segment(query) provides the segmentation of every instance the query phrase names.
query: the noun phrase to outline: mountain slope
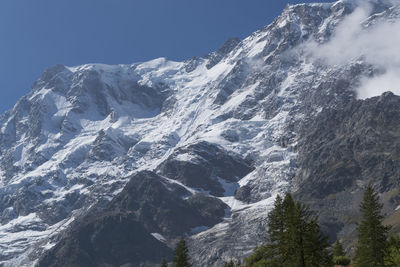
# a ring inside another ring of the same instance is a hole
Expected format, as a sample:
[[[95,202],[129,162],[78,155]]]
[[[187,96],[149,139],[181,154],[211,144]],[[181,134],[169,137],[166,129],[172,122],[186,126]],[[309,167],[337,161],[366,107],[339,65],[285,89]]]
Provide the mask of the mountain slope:
[[[344,118],[351,122],[357,118],[357,107],[361,105],[360,112],[372,112],[377,104],[356,100],[355,90],[364,79],[382,71],[362,57],[351,58],[343,64],[328,65],[310,56],[309,42],[329,43],[340,24],[357,8],[355,0],[324,4],[305,4],[288,6],[274,22],[243,40],[231,39],[217,51],[204,57],[191,59],[184,62],[173,62],[162,58],[143,63],[112,66],[92,64],[75,67],[55,66],[46,70],[27,96],[23,97],[13,108],[0,117],[0,172],[1,176],[0,199],[0,260],[6,266],[33,266],[47,249],[39,266],[56,266],[65,259],[78,262],[83,259],[100,264],[157,264],[161,258],[169,256],[177,238],[188,235],[191,254],[196,266],[218,266],[224,261],[245,256],[265,238],[266,216],[276,195],[291,190],[319,210],[327,208],[316,204],[329,200],[328,189],[349,192],[361,192],[365,183],[346,182],[352,178],[327,174],[332,180],[341,182],[340,187],[325,186],[325,174],[320,168],[330,169],[331,160],[312,162],[320,153],[316,140],[320,141],[323,150],[331,132],[323,130],[327,118],[347,136],[352,132],[337,121]],[[371,1],[371,13],[363,24],[367,29],[382,20],[399,18],[399,8],[388,1]],[[116,244],[108,247],[101,235],[109,232],[142,256],[134,258]],[[352,226],[344,228],[342,221],[334,225],[325,225],[331,234],[352,232]],[[386,94],[387,103],[395,102],[390,108],[384,109],[383,118],[395,112],[398,104],[395,95]],[[159,248],[160,254],[147,255],[136,245],[142,242]],[[395,181],[398,167],[394,165],[387,181]],[[397,184],[392,183],[386,187],[379,187],[380,191],[394,190]],[[121,232],[133,227],[132,236],[123,236]],[[400,204],[394,197],[387,211]],[[362,173],[370,168],[361,164],[356,171]],[[372,125],[359,123],[361,133]],[[389,145],[382,153],[395,155]],[[121,252],[120,258],[108,252],[116,250]]]
[[[359,213],[359,205],[363,196],[363,191],[369,183],[380,193],[380,197],[385,205],[384,210],[385,214],[392,214],[397,208],[399,204],[399,193],[398,195],[400,168],[399,162],[400,156],[400,97],[389,93],[385,93],[381,96],[363,100],[354,101],[345,106],[332,109],[323,110],[316,118],[311,132],[308,128],[304,138],[299,144],[299,154],[298,158],[299,170],[293,182],[296,196],[300,199],[311,204],[313,208],[320,211],[320,220],[332,237],[336,238],[337,230],[342,229],[338,237],[348,242],[356,238],[355,228]]]

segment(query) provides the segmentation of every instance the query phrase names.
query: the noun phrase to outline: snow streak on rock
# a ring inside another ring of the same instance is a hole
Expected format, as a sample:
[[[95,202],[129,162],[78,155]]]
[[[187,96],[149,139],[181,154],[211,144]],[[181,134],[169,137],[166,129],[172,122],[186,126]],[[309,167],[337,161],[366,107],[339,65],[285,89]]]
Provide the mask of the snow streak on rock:
[[[209,228],[200,224],[187,234],[191,236],[190,246],[196,264],[217,265],[226,260],[245,255],[264,238],[265,218],[276,195],[291,189],[291,182],[296,172],[296,145],[302,123],[311,120],[324,108],[342,105],[355,98],[354,90],[365,76],[374,71],[373,66],[361,58],[338,65],[328,65],[309,59],[309,52],[302,46],[311,40],[320,43],[329,41],[338,24],[356,8],[354,1],[339,1],[331,4],[307,4],[288,6],[274,22],[243,40],[231,39],[218,51],[202,58],[195,58],[182,62],[174,62],[161,58],[139,64],[111,66],[92,64],[75,67],[55,66],[46,70],[27,96],[22,97],[13,109],[0,116],[0,223],[0,260],[7,266],[30,266],[44,250],[50,248],[70,223],[93,207],[101,207],[122,190],[129,176],[143,170],[153,170],[168,180],[183,186],[192,194],[199,192],[221,200],[229,206],[222,223]],[[183,176],[179,179],[176,170],[185,171],[186,162],[203,169],[216,163],[213,172],[202,177],[208,184],[197,184]],[[379,1],[372,1],[376,12],[393,12],[399,7],[388,7]],[[220,171],[227,166],[240,166],[229,176]],[[163,233],[151,233],[156,239],[165,242]],[[381,16],[370,15],[370,24]]]

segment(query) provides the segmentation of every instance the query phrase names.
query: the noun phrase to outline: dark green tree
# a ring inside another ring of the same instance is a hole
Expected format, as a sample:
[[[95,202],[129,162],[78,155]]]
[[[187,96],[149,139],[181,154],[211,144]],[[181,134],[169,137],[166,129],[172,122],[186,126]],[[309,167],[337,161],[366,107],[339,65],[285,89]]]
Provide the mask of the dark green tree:
[[[167,262],[164,258],[161,263],[161,267],[168,267],[168,266]]]
[[[176,247],[173,262],[173,267],[190,267],[191,265],[189,262],[188,249],[185,241],[184,238],[181,238]]]
[[[304,214],[303,206],[299,203],[295,203],[291,195],[287,193],[282,204],[283,208],[284,216],[283,220],[284,224],[284,228],[283,235],[279,243],[281,254],[281,263],[285,266],[296,266],[303,267],[305,266],[304,243],[304,230],[306,222],[301,218]]]
[[[282,252],[283,250],[282,259],[283,266],[307,267],[310,266],[328,266],[331,262],[331,258],[327,250],[328,244],[327,237],[322,234],[318,222],[318,217],[313,215],[307,206],[298,202],[295,202],[290,194],[287,194],[283,202],[284,218],[284,233],[281,244],[283,245]]]
[[[228,262],[226,262],[224,263],[224,267],[235,267],[235,265],[233,261],[232,260]]]
[[[312,216],[308,213],[308,220],[306,223],[304,230],[304,242],[305,266],[328,266],[332,265],[332,257],[327,248],[329,247],[328,241],[328,237],[322,234],[320,227],[318,223],[318,216]]]
[[[298,202],[295,202],[290,194],[287,194],[283,200],[278,196],[275,201],[273,210],[269,213],[268,220],[268,229],[269,238],[267,244],[259,247],[255,250],[254,254],[246,259],[246,266],[295,267],[310,267],[327,266],[331,265],[332,260],[327,250],[328,245],[327,241],[327,237],[321,234],[317,216],[313,216],[308,207]]]
[[[275,256],[277,255],[274,255],[270,245],[269,244],[263,245],[262,245],[254,249],[254,252],[250,256],[246,258],[244,262],[246,267],[247,266],[256,267],[258,266],[267,267],[281,267],[282,265],[279,259],[280,258]]]
[[[341,256],[345,256],[345,253],[342,245],[340,241],[338,240],[334,243],[333,250],[333,255],[334,257]]]
[[[269,239],[268,248],[271,254],[280,254],[280,255],[284,253],[284,247],[282,242],[284,238],[285,224],[285,215],[284,204],[282,199],[279,195],[275,198],[274,207],[268,215],[268,233]]]
[[[336,265],[346,266],[350,264],[351,260],[345,256],[345,253],[342,245],[338,239],[334,244],[333,247],[333,263]]]
[[[378,267],[385,266],[385,258],[387,258],[389,253],[388,232],[390,228],[382,224],[383,218],[381,211],[383,206],[379,201],[379,196],[370,185],[365,189],[363,200],[360,206],[362,216],[362,220],[357,229],[358,231],[358,242],[355,255],[356,266],[363,267]]]
[[[335,256],[334,258],[333,256],[333,261],[335,265],[344,266],[348,266],[350,264],[351,260],[345,256]]]
[[[391,236],[389,239],[389,253],[390,253],[385,260],[386,267],[387,266],[400,266],[400,237],[396,236]]]

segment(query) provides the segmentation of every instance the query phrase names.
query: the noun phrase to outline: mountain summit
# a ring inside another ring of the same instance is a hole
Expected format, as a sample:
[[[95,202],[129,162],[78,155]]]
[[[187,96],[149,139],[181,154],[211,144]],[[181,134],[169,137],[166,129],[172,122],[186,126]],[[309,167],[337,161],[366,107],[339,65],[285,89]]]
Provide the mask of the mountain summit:
[[[373,98],[361,100],[363,89],[373,85],[384,85],[397,65],[382,64],[385,53],[379,53],[382,60],[371,60],[370,52],[374,46],[348,47],[337,45],[352,42],[351,35],[363,36],[396,26],[400,17],[400,8],[395,1],[370,1],[360,7],[358,1],[342,0],[334,3],[288,5],[280,16],[270,24],[243,40],[231,39],[215,52],[203,57],[176,62],[161,58],[138,64],[113,66],[94,64],[72,67],[57,65],[46,70],[27,95],[21,98],[12,109],[0,116],[0,224],[0,262],[6,266],[59,266],[66,264],[81,266],[151,266],[171,257],[174,244],[182,236],[187,236],[190,252],[195,266],[220,266],[223,262],[244,257],[265,239],[266,217],[277,194],[290,191],[321,212],[321,224],[331,237],[354,234],[355,224],[348,218],[357,213],[358,206],[349,203],[360,201],[364,187],[371,182],[383,196],[386,211],[391,215],[400,204],[399,189],[400,97],[390,93],[380,94],[386,88],[377,88]]]

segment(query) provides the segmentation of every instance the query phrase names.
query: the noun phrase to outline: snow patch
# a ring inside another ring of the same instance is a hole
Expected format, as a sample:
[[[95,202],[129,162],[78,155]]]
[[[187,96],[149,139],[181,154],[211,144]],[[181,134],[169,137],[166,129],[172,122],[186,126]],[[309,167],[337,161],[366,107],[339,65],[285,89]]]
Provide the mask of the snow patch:
[[[166,241],[166,240],[163,235],[162,235],[159,233],[151,233],[151,235],[159,241],[165,243]]]

